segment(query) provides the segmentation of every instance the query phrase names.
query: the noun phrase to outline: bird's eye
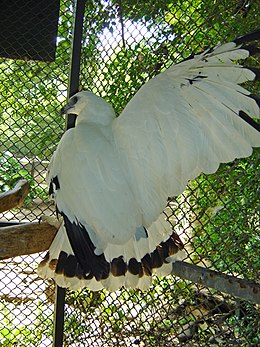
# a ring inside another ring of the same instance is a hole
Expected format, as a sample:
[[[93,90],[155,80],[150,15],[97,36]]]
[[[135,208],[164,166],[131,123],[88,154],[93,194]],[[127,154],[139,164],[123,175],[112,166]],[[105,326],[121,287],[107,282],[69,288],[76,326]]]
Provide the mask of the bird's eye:
[[[78,97],[76,96],[72,98],[71,101],[71,105],[75,105],[77,103],[78,99]]]

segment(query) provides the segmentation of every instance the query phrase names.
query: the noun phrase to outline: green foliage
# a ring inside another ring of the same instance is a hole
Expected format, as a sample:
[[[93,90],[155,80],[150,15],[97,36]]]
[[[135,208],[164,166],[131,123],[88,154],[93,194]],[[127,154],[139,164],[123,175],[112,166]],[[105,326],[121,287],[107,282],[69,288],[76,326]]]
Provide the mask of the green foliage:
[[[37,156],[43,158],[50,155],[54,149],[53,139],[58,138],[61,132],[60,128],[57,132],[57,120],[53,121],[58,113],[59,104],[57,98],[59,90],[53,81],[56,72],[44,63],[16,61],[4,61],[0,62],[0,70],[5,71],[1,76],[0,90],[3,100],[1,103],[1,112],[3,120],[0,128],[1,138],[3,142],[0,149],[7,148],[12,152],[21,155],[30,157]],[[46,80],[46,76],[49,76],[49,80]]]
[[[58,32],[56,59],[53,63],[38,62],[34,61],[8,60],[0,58],[0,90],[1,98],[0,110],[2,121],[0,125],[0,135],[1,139],[0,150],[3,151],[8,150],[18,156],[26,156],[30,158],[36,156],[42,159],[49,158],[62,134],[64,121],[59,115],[59,111],[61,107],[61,102],[65,101],[66,95],[69,65],[69,56],[70,48],[69,33],[72,27],[72,13],[69,5],[65,6],[62,1],[61,10],[65,13],[60,19],[60,24]]]
[[[0,303],[1,316],[0,327],[0,347],[11,347],[15,346],[24,347],[32,347],[37,346],[41,344],[42,341],[45,346],[46,339],[52,336],[52,322],[50,317],[46,317],[46,314],[40,310],[37,319],[28,326],[20,322],[15,327],[13,323],[15,317],[14,316],[9,308],[12,306],[14,310],[16,306],[13,304],[7,303],[7,305]],[[50,325],[49,329],[46,329],[47,320]]]
[[[87,344],[93,339],[102,345],[109,341],[113,345],[131,345],[129,341],[155,347],[160,346],[172,346],[173,341],[179,343],[175,339],[184,331],[189,329],[194,323],[199,330],[193,333],[193,338],[196,346],[208,346],[209,340],[213,337],[220,338],[223,345],[227,342],[234,346],[237,341],[246,346],[259,342],[256,334],[257,330],[258,316],[257,308],[253,305],[245,302],[237,303],[217,295],[214,291],[205,290],[200,293],[200,288],[189,282],[169,276],[168,278],[156,278],[152,287],[146,293],[139,290],[121,290],[114,293],[103,291],[92,293],[85,289],[74,293],[69,292],[67,305],[73,297],[75,301],[75,307],[72,300],[73,307],[66,307],[65,316],[65,340],[68,346],[75,341]],[[97,301],[93,300],[93,293]]]
[[[22,178],[26,179],[30,182],[32,178],[24,168],[20,165],[18,161],[11,153],[7,151],[2,154],[0,158],[0,181],[1,191],[5,192],[9,190],[10,188],[14,186],[17,181]]]
[[[259,202],[257,192],[259,185],[259,178],[257,174],[259,172],[260,162],[259,151],[255,150],[254,156],[226,165],[222,165],[216,175],[201,176],[190,184],[190,189],[185,192],[186,199],[192,207],[193,218],[197,220],[194,227],[195,236],[193,239],[193,245],[196,252],[200,256],[210,260],[214,267],[222,272],[237,273],[249,279],[254,279],[260,266],[259,257],[256,251],[259,240],[259,212],[257,208]]]
[[[18,160],[13,154],[8,151],[5,152],[0,155],[0,190],[3,192],[7,191],[13,188],[17,182],[21,179],[26,179],[30,186],[30,191],[24,202],[28,206],[36,197],[40,197],[42,200],[46,200],[48,196],[47,191],[37,184],[34,180],[30,173],[22,166]]]

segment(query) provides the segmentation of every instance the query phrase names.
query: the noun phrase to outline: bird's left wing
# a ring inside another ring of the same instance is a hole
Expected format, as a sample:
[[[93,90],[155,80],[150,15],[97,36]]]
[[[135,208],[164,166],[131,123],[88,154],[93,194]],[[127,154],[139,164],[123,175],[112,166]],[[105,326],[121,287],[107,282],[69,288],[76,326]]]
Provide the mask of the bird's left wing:
[[[257,129],[258,125],[251,118],[259,118],[259,108],[255,97],[239,84],[256,79],[257,71],[238,65],[235,61],[247,58],[250,54],[250,48],[241,47],[242,42],[253,40],[260,36],[258,32],[221,46],[178,64],[158,75],[143,86],[126,107],[119,118],[114,121],[114,132],[117,143],[126,161],[125,166],[131,185],[135,190],[136,202],[142,212],[144,225],[149,225],[158,218],[159,213],[164,209],[168,197],[178,195],[183,192],[188,181],[198,176],[201,172],[208,173],[214,173],[218,168],[220,163],[230,162],[236,158],[247,157],[252,153],[252,147],[260,146],[260,137]]]

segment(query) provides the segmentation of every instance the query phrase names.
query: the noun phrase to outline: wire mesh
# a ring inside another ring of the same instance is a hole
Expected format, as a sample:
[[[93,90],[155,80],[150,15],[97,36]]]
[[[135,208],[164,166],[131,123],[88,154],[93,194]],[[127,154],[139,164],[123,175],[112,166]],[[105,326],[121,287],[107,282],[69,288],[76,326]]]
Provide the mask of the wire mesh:
[[[30,182],[31,190],[22,207],[8,211],[0,217],[0,223],[33,221],[38,220],[42,214],[52,214],[54,209],[48,201],[47,194],[48,190],[45,183],[45,175],[47,166],[51,156],[64,129],[64,119],[58,116],[61,103],[66,100],[73,20],[73,3],[66,1],[60,1],[60,9],[57,42],[56,58],[54,62],[23,60],[23,56],[16,60],[0,58],[0,82],[1,98],[0,105],[1,113],[0,136],[0,185],[2,193],[13,187],[19,178],[25,178]],[[40,254],[22,257],[17,257],[0,262],[0,346],[52,346],[53,329],[54,292],[47,282],[42,281],[36,274],[37,263],[41,260]],[[13,35],[6,30],[0,34],[9,38],[10,48],[18,55],[14,41],[10,39]],[[24,4],[23,22],[27,19],[25,13],[32,15],[29,7],[31,3]],[[18,15],[15,4],[13,4],[13,17]],[[45,13],[48,13],[49,3],[45,2]],[[28,21],[31,25],[32,21],[29,17]],[[51,60],[51,55],[49,59],[45,56],[45,60]],[[36,41],[38,33],[34,34]],[[8,17],[7,22],[13,19]],[[44,33],[46,28],[42,28]]]
[[[107,99],[119,114],[143,83],[170,65],[219,42],[224,42],[256,29],[259,21],[258,4],[245,1],[205,1],[198,0],[174,1],[86,1],[80,82],[82,89],[89,89]],[[92,292],[86,289],[76,292],[67,292],[65,310],[64,346],[255,346],[259,344],[259,311],[256,305],[176,277],[170,276],[166,278],[154,278],[153,286],[146,292],[123,289],[114,293],[104,291]],[[0,59],[2,120],[0,128],[1,136],[1,191],[9,189],[21,175],[31,183],[31,192],[23,207],[5,213],[2,218],[11,221],[37,220],[40,215],[53,213],[53,207],[47,200],[44,176],[49,159],[63,131],[63,119],[57,116],[62,103],[66,97],[73,20],[74,2],[61,0],[56,59],[53,63]],[[221,166],[216,175],[202,175],[188,186],[186,191],[179,197],[170,199],[165,213],[184,243],[187,254],[186,261],[238,277],[258,281],[259,265],[259,217],[257,192],[259,179],[259,151],[255,151],[252,157]],[[54,282],[39,280],[35,271],[40,254],[1,261],[0,314],[0,346],[51,346],[54,303]],[[249,86],[255,94],[259,91],[259,85]],[[249,64],[257,64],[257,60],[251,60]]]

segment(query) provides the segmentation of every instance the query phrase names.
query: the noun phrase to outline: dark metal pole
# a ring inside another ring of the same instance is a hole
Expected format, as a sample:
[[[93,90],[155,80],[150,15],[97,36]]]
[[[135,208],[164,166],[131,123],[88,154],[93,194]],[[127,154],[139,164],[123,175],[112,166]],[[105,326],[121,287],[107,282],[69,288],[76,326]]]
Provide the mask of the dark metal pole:
[[[80,68],[81,50],[81,46],[83,30],[83,24],[85,4],[85,0],[77,0],[75,9],[74,18],[73,36],[72,47],[72,52],[70,62],[70,70],[68,90],[68,98],[74,94],[78,91],[79,86]],[[63,347],[64,317],[64,310],[66,289],[56,286],[55,305],[54,328],[54,334],[53,347]],[[69,114],[66,119],[66,129],[74,127],[75,123],[75,115]]]
[[[72,49],[70,63],[70,73],[69,77],[68,96],[69,97],[73,95],[77,92],[79,88],[80,68],[81,50],[82,42],[83,28],[83,24],[85,4],[85,0],[77,0],[76,5],[74,21],[74,27],[73,36]],[[75,126],[75,122],[76,116],[71,114],[66,117],[66,130]]]
[[[60,287],[56,285],[55,292],[55,302],[54,323],[54,333],[53,346],[56,347],[62,347],[63,345],[63,340],[64,320],[64,311],[65,299],[66,289]]]

